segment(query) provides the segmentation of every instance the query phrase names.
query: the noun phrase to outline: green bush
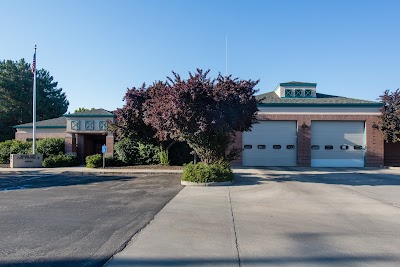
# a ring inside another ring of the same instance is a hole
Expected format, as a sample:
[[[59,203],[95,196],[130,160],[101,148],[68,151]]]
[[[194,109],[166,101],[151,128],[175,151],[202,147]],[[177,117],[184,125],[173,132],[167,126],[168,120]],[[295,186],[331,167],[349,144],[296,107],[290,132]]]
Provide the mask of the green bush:
[[[70,167],[79,165],[79,161],[77,157],[73,156],[72,156],[61,154],[57,155],[50,155],[46,158],[44,159],[42,164],[44,168],[45,167]]]
[[[6,140],[8,141],[0,142],[0,163],[5,164],[9,163],[10,158],[10,154],[28,154],[32,153],[32,142],[28,142],[15,140]]]
[[[86,157],[86,167],[89,168],[99,168],[103,167],[103,155],[101,154],[94,154],[96,155],[91,155]],[[106,167],[124,166],[125,165],[124,162],[123,162],[116,157],[110,156],[106,156],[105,159],[105,163]]]
[[[147,165],[156,164],[160,164],[160,159],[159,155],[160,149],[159,147],[152,144],[140,143],[139,141],[138,145],[139,155],[138,163],[141,164],[149,164]]]
[[[65,146],[65,140],[62,138],[46,138],[37,141],[37,150],[36,148],[37,153],[42,154],[44,159],[52,155],[64,154]]]
[[[115,151],[118,158],[120,160],[126,164],[129,165],[134,165],[138,163],[139,152],[138,147],[138,143],[128,138],[126,138],[119,141],[115,144]]]
[[[89,168],[95,168],[102,167],[103,163],[103,156],[100,154],[94,154],[96,155],[91,155],[86,157],[86,167]]]
[[[216,163],[208,165],[201,163],[194,164],[190,163],[185,165],[182,177],[182,181],[185,181],[201,183],[214,182],[219,182],[232,181],[234,177],[233,173],[228,163]]]

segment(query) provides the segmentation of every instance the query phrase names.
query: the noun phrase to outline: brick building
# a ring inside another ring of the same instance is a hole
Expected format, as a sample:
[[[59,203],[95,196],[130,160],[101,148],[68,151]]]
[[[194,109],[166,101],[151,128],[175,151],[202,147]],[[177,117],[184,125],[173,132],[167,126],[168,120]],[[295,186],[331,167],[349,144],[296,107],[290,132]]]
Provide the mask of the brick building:
[[[250,132],[239,133],[236,137],[236,146],[243,148],[241,156],[234,165],[253,166],[300,166],[323,167],[355,167],[384,166],[384,144],[382,134],[377,126],[381,103],[317,93],[317,83],[293,82],[279,84],[273,92],[268,93],[257,96],[258,99],[262,99],[257,116],[258,123],[254,124]]]
[[[71,155],[76,155],[82,160],[89,155],[101,153],[102,144],[107,146],[107,151],[106,155],[112,155],[114,150],[114,135],[107,129],[108,121],[114,122],[115,115],[110,112],[103,109],[95,109],[71,114],[67,114],[62,117],[36,122],[36,139],[49,138],[65,138],[65,153]],[[28,140],[32,140],[32,123],[28,123],[14,126],[16,130],[15,139],[24,141]]]

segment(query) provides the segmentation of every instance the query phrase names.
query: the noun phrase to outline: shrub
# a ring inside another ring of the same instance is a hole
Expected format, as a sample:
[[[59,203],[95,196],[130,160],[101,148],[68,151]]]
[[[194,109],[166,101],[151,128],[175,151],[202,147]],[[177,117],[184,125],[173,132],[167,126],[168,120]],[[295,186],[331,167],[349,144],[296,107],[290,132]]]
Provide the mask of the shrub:
[[[139,155],[138,144],[137,142],[132,140],[128,138],[124,138],[116,143],[115,147],[115,151],[118,158],[120,160],[126,164],[131,165],[137,164]]]
[[[138,145],[139,155],[139,161],[138,159],[139,164],[158,164],[160,163],[160,159],[159,155],[160,149],[159,147],[152,144],[144,143],[140,143],[139,141]]]
[[[103,165],[103,155],[99,154],[94,154],[96,155],[91,155],[86,157],[86,167],[89,168],[101,168]],[[121,166],[125,165],[124,162],[123,162],[116,157],[110,156],[106,156],[105,159],[105,163],[106,167],[117,166]]]
[[[167,150],[160,149],[159,154],[158,152],[160,163],[161,165],[168,166],[170,164],[169,159],[169,154]]]
[[[57,155],[50,155],[46,158],[43,161],[43,167],[68,167],[75,166],[79,165],[79,161],[77,157],[75,156],[71,156],[63,154],[59,154]]]
[[[94,154],[96,155],[91,155],[86,157],[86,167],[89,168],[95,168],[102,167],[103,161],[102,157],[103,158],[101,154]]]
[[[190,163],[185,165],[182,177],[182,181],[196,182],[198,183],[217,182],[232,181],[234,176],[232,171],[228,163],[216,163],[208,165],[201,163],[194,164]]]
[[[10,158],[10,154],[28,154],[32,153],[32,142],[27,142],[15,140],[6,140],[8,141],[1,142],[0,145],[0,163],[5,164],[9,163]]]
[[[43,154],[44,159],[52,155],[64,154],[65,146],[65,140],[62,138],[46,138],[37,141],[37,153]]]

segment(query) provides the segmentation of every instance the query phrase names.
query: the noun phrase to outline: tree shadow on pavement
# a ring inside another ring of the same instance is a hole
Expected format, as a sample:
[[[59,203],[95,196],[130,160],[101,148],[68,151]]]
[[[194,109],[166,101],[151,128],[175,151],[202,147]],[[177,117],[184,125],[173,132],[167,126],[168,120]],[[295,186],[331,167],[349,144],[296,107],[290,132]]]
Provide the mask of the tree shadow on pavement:
[[[366,185],[373,186],[396,185],[400,185],[400,175],[394,171],[385,171],[381,169],[342,168],[329,169],[325,168],[320,169],[308,168],[261,168],[256,171],[247,171],[243,170],[235,172],[235,181],[234,186],[249,185],[254,185],[272,182],[295,182],[314,183],[327,184],[348,185],[357,186]]]

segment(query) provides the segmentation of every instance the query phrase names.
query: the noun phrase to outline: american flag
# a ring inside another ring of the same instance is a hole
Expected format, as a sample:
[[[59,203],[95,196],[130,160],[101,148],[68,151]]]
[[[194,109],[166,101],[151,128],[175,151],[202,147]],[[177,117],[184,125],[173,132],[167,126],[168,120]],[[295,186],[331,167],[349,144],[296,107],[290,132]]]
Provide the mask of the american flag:
[[[33,56],[32,69],[32,73],[34,74],[35,73],[36,65],[36,49],[35,52]]]

